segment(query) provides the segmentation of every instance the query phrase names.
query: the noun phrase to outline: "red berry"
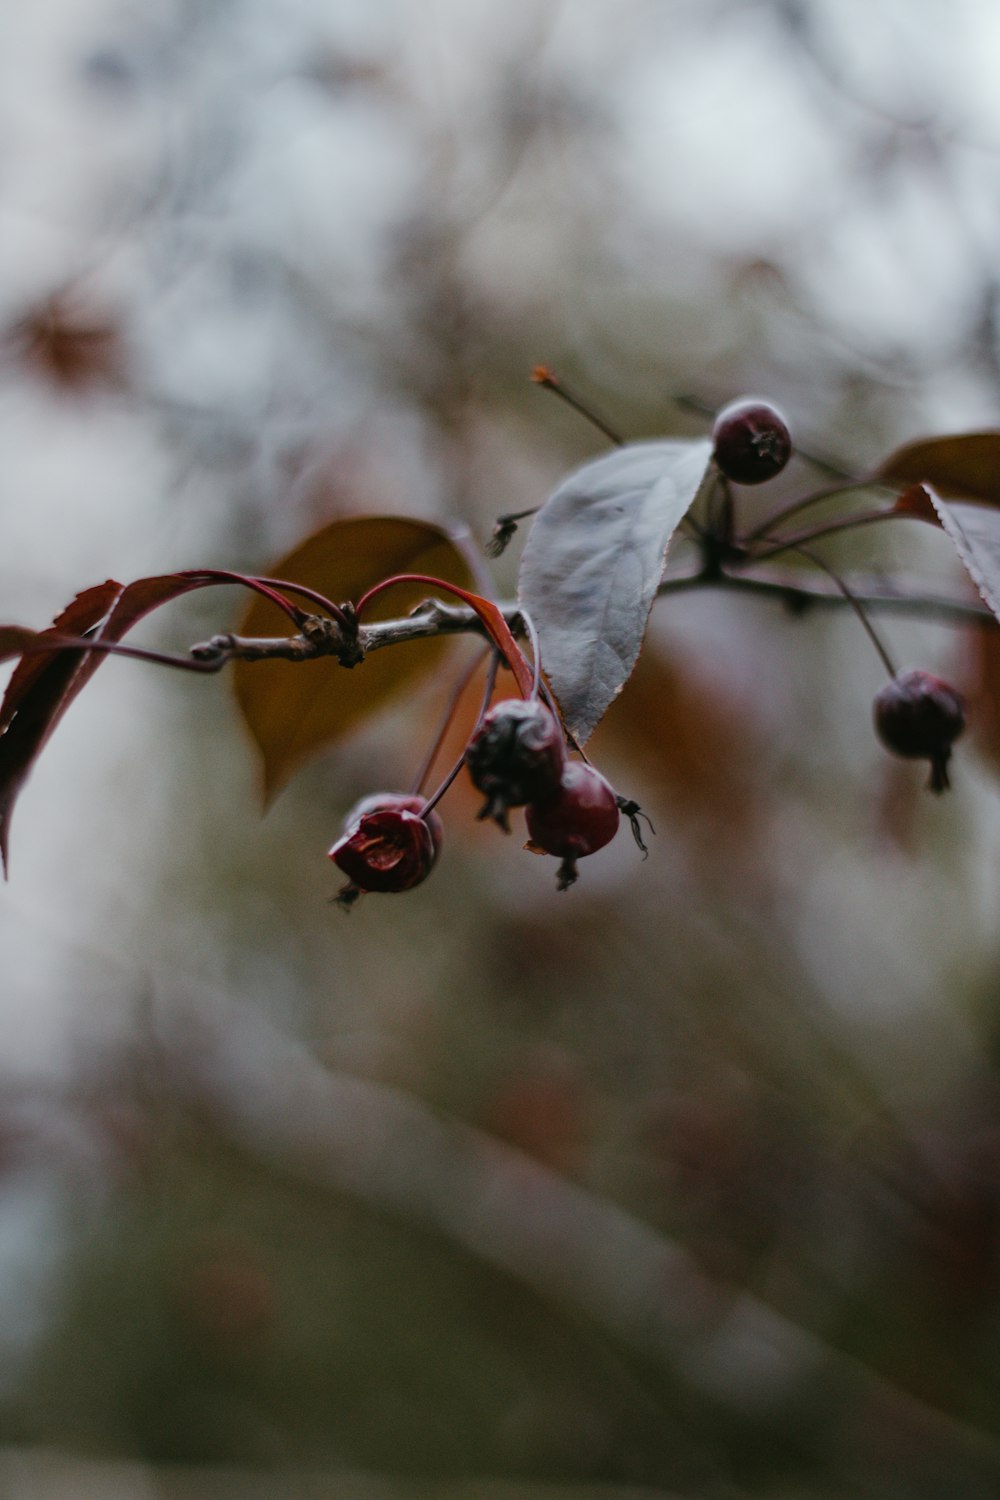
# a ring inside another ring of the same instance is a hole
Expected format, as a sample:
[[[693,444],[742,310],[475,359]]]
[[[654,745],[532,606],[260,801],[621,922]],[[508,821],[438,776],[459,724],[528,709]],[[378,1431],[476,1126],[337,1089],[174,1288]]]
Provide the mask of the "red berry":
[[[487,798],[478,815],[479,819],[490,818],[508,832],[507,812],[509,808],[539,801],[551,796],[558,789],[566,760],[564,736],[556,718],[542,702],[515,699],[499,702],[481,719],[466,748],[465,759],[474,784]]]
[[[897,675],[876,695],[873,705],[873,717],[878,736],[886,747],[901,757],[929,759],[931,767],[929,789],[940,793],[949,787],[947,767],[953,743],[965,728],[965,704],[962,695],[946,682],[922,670],[910,669]]]
[[[719,470],[730,479],[744,485],[754,485],[772,479],[785,467],[792,453],[792,443],[789,430],[783,416],[768,402],[755,398],[742,398],[726,406],[717,415],[713,428],[714,457]]]
[[[581,761],[566,761],[558,789],[548,799],[529,805],[525,815],[532,848],[561,857],[563,862],[558,875],[559,889],[566,889],[576,878],[575,861],[602,848],[616,835],[620,822],[619,800],[607,780],[590,765]]]
[[[368,813],[392,808],[410,811],[420,814],[426,799],[419,794],[382,792],[368,795],[357,802],[344,818],[342,826],[345,832],[349,831]],[[430,829],[436,853],[443,836],[443,824],[436,811],[432,810],[423,816]]]
[[[343,833],[329,851],[329,856],[348,877],[350,882],[336,898],[341,905],[351,906],[361,892],[399,892],[411,889],[422,882],[431,871],[438,853],[442,831],[441,821],[432,810],[425,818],[419,814],[425,800],[418,796],[395,793],[380,793],[362,800],[348,815]]]

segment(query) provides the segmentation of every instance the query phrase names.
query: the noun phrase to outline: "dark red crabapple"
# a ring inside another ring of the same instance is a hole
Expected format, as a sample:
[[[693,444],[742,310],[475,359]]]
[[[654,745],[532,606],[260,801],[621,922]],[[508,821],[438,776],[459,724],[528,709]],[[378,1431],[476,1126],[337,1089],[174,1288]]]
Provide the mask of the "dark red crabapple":
[[[350,883],[343,888],[336,899],[344,908],[352,905],[362,892],[400,892],[412,889],[428,876],[436,860],[443,830],[440,820],[432,810],[425,818],[419,814],[425,800],[416,794],[380,793],[363,799],[345,818],[344,832],[329,851],[329,856],[348,877]]]
[[[505,831],[509,831],[507,809],[543,800],[557,791],[566,761],[565,741],[562,730],[555,717],[544,704],[536,700],[511,699],[499,702],[484,715],[471,737],[465,752],[465,760],[473,783],[487,798],[477,815],[479,819],[491,818]]]
[[[566,758],[564,734],[556,718],[544,704],[537,700],[510,699],[498,703],[484,715],[476,727],[466,748],[465,759],[473,784],[487,795],[487,802],[477,815],[481,818],[492,817],[506,828],[506,808],[544,799],[558,788]]]
[[[616,835],[620,822],[619,802],[615,792],[603,776],[587,763],[580,761],[566,761],[558,789],[547,799],[527,806],[526,816],[531,848],[558,856],[562,859],[557,881],[560,891],[567,888],[577,879],[576,860],[603,848]]]
[[[396,792],[381,792],[371,794],[359,800],[346,815],[343,821],[343,828],[346,833],[360,821],[363,816],[371,812],[394,808],[420,813],[426,800],[421,794]],[[431,832],[436,854],[443,835],[443,824],[436,811],[432,810],[424,816]]]
[[[784,418],[770,403],[757,398],[742,398],[724,407],[716,417],[712,433],[715,461],[722,474],[734,481],[744,485],[755,485],[774,478],[785,467],[792,453],[791,436]]]
[[[898,674],[874,698],[873,714],[876,731],[884,746],[903,758],[929,759],[931,771],[928,787],[937,794],[950,786],[947,768],[953,742],[961,735],[965,726],[965,704],[962,695],[945,681],[919,669],[911,669]]]

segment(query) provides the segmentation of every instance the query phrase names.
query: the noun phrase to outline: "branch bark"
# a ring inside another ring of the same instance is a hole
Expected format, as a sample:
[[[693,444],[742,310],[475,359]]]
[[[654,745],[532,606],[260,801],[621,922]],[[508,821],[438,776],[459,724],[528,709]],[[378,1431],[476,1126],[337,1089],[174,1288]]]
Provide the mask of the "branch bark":
[[[660,597],[706,588],[718,588],[776,599],[798,614],[815,607],[832,608],[850,607],[843,594],[825,579],[804,577],[800,571],[770,569],[748,574],[727,571],[693,574],[664,580],[658,592]],[[867,608],[956,624],[998,625],[995,617],[986,606],[969,601],[924,593],[916,582],[888,580],[878,575],[853,575],[846,580],[854,596]],[[301,661],[327,656],[342,657],[343,644],[336,629],[276,638],[241,637],[233,634],[218,635],[191,648],[191,657],[219,668],[229,661],[277,659]],[[359,626],[356,661],[372,652],[412,640],[462,633],[486,634],[474,611],[464,606],[449,606],[432,599],[408,617]],[[523,633],[523,618],[517,601],[503,601],[497,606],[515,635]]]

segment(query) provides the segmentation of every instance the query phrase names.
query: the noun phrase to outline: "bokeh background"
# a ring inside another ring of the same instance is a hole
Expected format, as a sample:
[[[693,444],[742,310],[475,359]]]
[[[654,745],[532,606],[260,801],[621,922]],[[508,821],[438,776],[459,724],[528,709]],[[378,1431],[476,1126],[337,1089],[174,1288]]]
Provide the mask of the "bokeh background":
[[[0,1493],[3,1497],[550,1496],[993,1497],[1000,1477],[1000,1106],[997,1040],[1000,819],[989,735],[960,748],[950,797],[926,798],[920,768],[889,762],[869,727],[881,667],[855,620],[711,593],[662,602],[637,674],[592,743],[601,768],[647,807],[658,832],[645,863],[624,835],[557,895],[551,866],[474,821],[475,801],[460,784],[445,803],[447,848],[432,881],[341,916],[325,851],[358,796],[409,781],[448,689],[446,672],[300,774],[261,821],[259,774],[227,685],[120,660],[105,665],[47,747],[14,817],[11,878],[0,894]],[[781,404],[803,449],[859,472],[913,436],[997,425],[1000,396],[1000,12],[986,0],[256,0],[41,0],[0,16],[0,619],[40,627],[83,585],[195,565],[260,569],[330,518],[383,511],[461,524],[482,544],[497,513],[535,504],[603,440],[527,378],[544,360],[631,436],[704,433],[706,410],[749,389]],[[829,545],[842,565],[917,572],[939,591],[964,588],[944,537],[909,527]],[[952,628],[892,620],[884,629],[901,661],[951,674],[987,705],[972,638]],[[143,640],[179,649],[233,623],[238,609],[225,591],[186,599],[143,627]],[[498,591],[512,592],[519,543],[494,566]],[[775,488],[810,482],[804,460]]]

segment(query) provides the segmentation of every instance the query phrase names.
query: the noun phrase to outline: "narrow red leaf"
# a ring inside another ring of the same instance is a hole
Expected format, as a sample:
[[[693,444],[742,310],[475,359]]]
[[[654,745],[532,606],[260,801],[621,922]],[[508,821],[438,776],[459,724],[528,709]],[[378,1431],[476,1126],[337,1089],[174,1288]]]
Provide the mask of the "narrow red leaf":
[[[33,642],[37,639],[39,633],[24,627],[9,625],[11,626],[0,626],[0,662],[19,656]]]
[[[104,653],[69,646],[49,652],[43,648],[47,638],[92,636],[96,641],[117,642],[139,620],[154,609],[194,589],[220,582],[239,582],[235,576],[179,573],[148,577],[124,586],[111,579],[78,595],[45,632],[21,631],[19,627],[0,627],[0,656],[21,637],[16,650],[32,647],[15,668],[0,707],[0,858],[7,874],[10,823],[16,799],[34,763],[59,720],[104,659]]]
[[[0,709],[0,859],[7,874],[9,829],[16,798],[45,742],[83,683],[78,680],[87,663],[85,651],[63,649],[57,653],[35,652],[23,657],[9,680]],[[46,631],[32,637],[36,641],[50,635],[83,635],[96,630],[122,592],[122,586],[111,579],[78,595]]]
[[[427,575],[415,573],[401,573],[374,586],[357,602],[358,616],[371,600],[387,588],[402,583],[422,583],[439,590],[443,590],[459,598],[473,609],[481,621],[487,633],[513,674],[522,697],[530,698],[534,691],[533,675],[500,609],[495,604],[481,596],[446,581]]]
[[[923,483],[909,485],[899,494],[892,508],[897,514],[921,520],[936,526],[940,526],[940,520],[934,507],[930,492]]]
[[[48,635],[83,635],[95,629],[108,614],[123,587],[112,579],[80,593],[56,618],[47,630],[38,634],[43,638]],[[4,731],[36,679],[42,675],[52,663],[52,659],[42,651],[23,658],[9,680],[0,708],[0,732]]]

